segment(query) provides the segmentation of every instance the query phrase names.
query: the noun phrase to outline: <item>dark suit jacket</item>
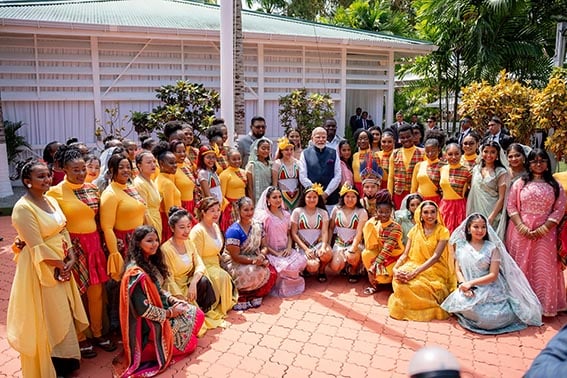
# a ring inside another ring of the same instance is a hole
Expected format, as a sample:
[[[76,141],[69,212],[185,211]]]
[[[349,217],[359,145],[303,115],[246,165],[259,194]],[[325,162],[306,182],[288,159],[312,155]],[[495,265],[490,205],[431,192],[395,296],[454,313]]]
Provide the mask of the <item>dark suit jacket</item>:
[[[374,124],[373,120],[367,119],[366,120],[366,129],[367,129],[374,126]],[[364,120],[360,119],[356,121],[357,129],[359,128],[363,128],[363,121]]]
[[[531,366],[524,376],[524,378],[556,377],[560,377],[567,373],[567,326],[564,326],[548,343],[546,347],[539,354],[533,361]]]
[[[358,128],[357,126],[358,116],[355,114],[350,117],[349,124],[352,131],[354,134],[354,131]]]
[[[508,135],[501,131],[497,142],[499,143],[503,151],[506,151],[509,146],[514,142],[514,138],[509,135]],[[492,136],[489,134],[483,138],[482,143],[483,144],[484,144],[489,141],[490,141]]]

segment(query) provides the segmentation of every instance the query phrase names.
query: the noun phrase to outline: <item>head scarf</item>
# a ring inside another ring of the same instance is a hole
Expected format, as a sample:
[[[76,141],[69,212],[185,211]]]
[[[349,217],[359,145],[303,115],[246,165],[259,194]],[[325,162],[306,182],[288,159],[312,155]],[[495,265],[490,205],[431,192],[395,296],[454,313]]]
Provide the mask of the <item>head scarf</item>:
[[[530,325],[538,326],[542,325],[542,309],[541,304],[522,271],[508,253],[505,246],[485,217],[481,215],[486,222],[488,237],[491,242],[495,244],[499,251],[501,260],[499,274],[503,275],[506,287],[513,302],[512,308],[520,320],[524,323]],[[450,244],[456,244],[469,241],[466,240],[466,226],[467,222],[472,216],[479,215],[478,213],[473,213],[466,218],[454,231],[449,241]]]
[[[258,157],[257,154],[258,150],[258,146],[261,141],[268,141],[269,145],[272,146],[272,144],[271,140],[265,137],[261,137],[253,142],[250,148],[250,153],[248,161],[258,161]]]
[[[414,214],[414,219],[415,223],[418,228],[423,229],[423,225],[421,219],[421,215],[423,207],[429,205],[434,206],[436,209],[437,224],[438,224],[444,227],[445,226],[437,204],[433,201],[430,201],[426,200],[421,203],[416,210]]]
[[[118,147],[110,147],[102,152],[100,159],[101,164],[100,169],[99,176],[93,180],[93,184],[94,184],[98,187],[100,192],[104,190],[108,184],[110,177],[107,177],[109,171],[108,167],[108,163],[111,157],[115,151]]]

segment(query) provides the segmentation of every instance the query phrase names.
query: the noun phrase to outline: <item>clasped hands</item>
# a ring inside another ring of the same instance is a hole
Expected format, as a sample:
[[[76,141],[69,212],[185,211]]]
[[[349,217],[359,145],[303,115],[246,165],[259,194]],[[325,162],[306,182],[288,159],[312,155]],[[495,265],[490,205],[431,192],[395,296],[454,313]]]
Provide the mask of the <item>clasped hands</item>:
[[[418,273],[417,270],[406,271],[395,268],[394,269],[394,278],[400,282],[401,283],[407,283],[416,277]]]
[[[549,232],[549,228],[544,224],[540,226],[533,230],[530,230],[530,228],[526,226],[523,222],[521,222],[516,225],[516,229],[520,234],[521,235],[531,240],[538,239],[544,236]]]

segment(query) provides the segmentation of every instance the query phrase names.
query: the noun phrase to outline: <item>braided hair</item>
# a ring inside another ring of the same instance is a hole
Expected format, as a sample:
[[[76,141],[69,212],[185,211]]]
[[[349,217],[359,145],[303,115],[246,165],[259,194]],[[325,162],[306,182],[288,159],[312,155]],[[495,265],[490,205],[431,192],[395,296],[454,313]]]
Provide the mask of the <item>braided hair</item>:
[[[27,188],[27,184],[23,181],[27,179],[30,180],[31,178],[31,174],[34,168],[38,166],[42,166],[47,167],[45,163],[41,161],[36,159],[32,159],[23,166],[21,170],[21,176],[20,174],[22,184]]]
[[[83,155],[80,150],[77,146],[65,145],[61,145],[56,152],[54,156],[54,160],[60,168],[64,168],[69,162],[76,160],[84,160]]]

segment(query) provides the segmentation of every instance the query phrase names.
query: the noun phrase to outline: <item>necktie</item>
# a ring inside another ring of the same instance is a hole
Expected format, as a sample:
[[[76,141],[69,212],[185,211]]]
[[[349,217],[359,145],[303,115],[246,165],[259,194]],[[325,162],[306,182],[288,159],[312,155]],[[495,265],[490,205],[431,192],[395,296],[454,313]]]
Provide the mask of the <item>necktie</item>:
[[[363,128],[366,129],[367,127],[366,120],[363,119]]]

